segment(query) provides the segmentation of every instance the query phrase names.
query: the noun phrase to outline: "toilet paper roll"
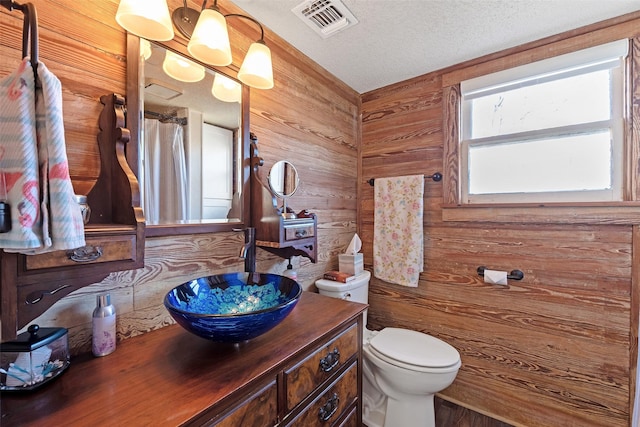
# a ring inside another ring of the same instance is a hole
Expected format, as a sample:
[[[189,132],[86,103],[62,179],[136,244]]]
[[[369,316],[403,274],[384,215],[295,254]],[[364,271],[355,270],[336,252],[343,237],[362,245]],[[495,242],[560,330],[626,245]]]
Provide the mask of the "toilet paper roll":
[[[507,285],[507,271],[500,271],[484,269],[484,282],[487,283],[492,284]]]

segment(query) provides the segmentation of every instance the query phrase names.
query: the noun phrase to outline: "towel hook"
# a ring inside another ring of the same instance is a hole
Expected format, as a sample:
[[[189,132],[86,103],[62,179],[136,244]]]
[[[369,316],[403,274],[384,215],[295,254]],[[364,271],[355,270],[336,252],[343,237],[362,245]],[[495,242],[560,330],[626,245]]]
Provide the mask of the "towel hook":
[[[16,9],[22,10],[22,8],[23,6],[10,0],[0,0],[0,5],[6,8],[10,11],[11,11],[15,8]]]
[[[37,85],[38,49],[38,29],[37,14],[35,6],[31,3],[20,4],[10,0],[0,0],[0,4],[10,11],[14,9],[21,10],[24,16],[23,23],[22,46],[22,58],[30,56],[31,63],[34,73],[34,77]],[[29,46],[31,47],[29,56]]]

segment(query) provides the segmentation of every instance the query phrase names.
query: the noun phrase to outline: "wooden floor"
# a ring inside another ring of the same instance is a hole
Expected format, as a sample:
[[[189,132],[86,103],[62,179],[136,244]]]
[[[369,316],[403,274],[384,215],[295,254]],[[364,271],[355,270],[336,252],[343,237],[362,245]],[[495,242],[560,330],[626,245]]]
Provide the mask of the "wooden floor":
[[[434,402],[436,418],[436,427],[512,427],[512,425],[504,422],[499,421],[442,399],[436,397]]]
[[[510,424],[499,421],[442,399],[436,396],[434,400],[435,414],[435,427],[514,427]],[[365,423],[362,427],[368,427]]]

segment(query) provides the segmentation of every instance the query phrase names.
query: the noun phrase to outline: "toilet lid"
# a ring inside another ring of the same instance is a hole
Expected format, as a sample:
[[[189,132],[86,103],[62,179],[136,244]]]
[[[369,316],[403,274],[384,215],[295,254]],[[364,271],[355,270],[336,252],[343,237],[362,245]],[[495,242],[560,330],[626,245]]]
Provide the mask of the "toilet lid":
[[[454,347],[439,339],[429,335],[416,331],[398,328],[385,328],[370,339],[369,344],[377,353],[391,359],[407,364],[423,367],[444,368],[457,364],[460,360],[460,356],[458,352]]]

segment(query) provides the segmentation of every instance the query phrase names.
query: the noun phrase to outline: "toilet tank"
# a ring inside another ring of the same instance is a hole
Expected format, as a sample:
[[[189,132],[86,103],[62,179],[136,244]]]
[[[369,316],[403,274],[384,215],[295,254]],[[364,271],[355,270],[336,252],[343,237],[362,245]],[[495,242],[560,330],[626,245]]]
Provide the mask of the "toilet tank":
[[[324,279],[317,280],[315,283],[320,294],[335,298],[343,299],[361,303],[368,303],[368,291],[371,272],[365,270],[360,273],[352,280],[346,283]]]
[[[352,280],[346,283],[323,279],[317,280],[315,283],[320,294],[334,298],[342,299],[360,303],[368,304],[368,291],[371,272],[365,270],[360,273]],[[366,328],[367,322],[368,310],[365,310],[362,315],[363,317],[363,324]]]

